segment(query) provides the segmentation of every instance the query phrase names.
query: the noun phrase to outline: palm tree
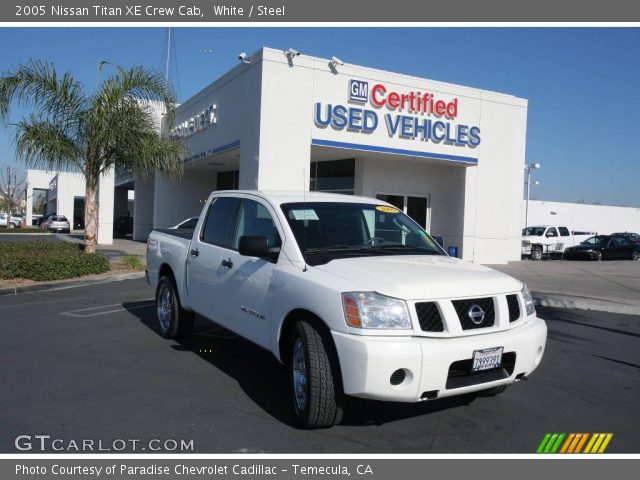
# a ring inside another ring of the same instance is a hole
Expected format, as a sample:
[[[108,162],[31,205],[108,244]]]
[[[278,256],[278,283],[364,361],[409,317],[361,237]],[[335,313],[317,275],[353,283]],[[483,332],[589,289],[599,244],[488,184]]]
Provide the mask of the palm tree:
[[[82,84],[75,80],[69,72],[59,75],[51,64],[40,61],[30,61],[0,75],[0,119],[8,125],[10,105],[17,105],[32,111],[14,125],[16,153],[27,165],[43,167],[52,170],[71,168],[83,172],[86,180],[85,209],[85,252],[94,253],[96,246],[98,200],[97,195],[100,176],[116,167],[120,170],[145,176],[159,172],[175,178],[182,174],[184,146],[176,140],[159,134],[158,121],[153,108],[164,110],[166,123],[172,126],[175,109],[175,96],[161,74],[137,66],[127,70],[118,67],[118,72],[98,84],[93,94],[87,94]]]

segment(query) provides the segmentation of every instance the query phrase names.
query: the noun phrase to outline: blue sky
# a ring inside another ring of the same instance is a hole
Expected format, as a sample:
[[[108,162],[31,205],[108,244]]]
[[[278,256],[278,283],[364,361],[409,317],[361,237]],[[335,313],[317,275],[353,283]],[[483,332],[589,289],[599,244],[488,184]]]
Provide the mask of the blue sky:
[[[238,28],[174,29],[174,51],[170,76],[181,100],[188,98],[236,64],[239,51],[251,53],[264,45],[279,48],[292,47],[304,53],[325,57],[336,55],[346,62],[517,95],[529,99],[527,162],[540,162],[543,168],[534,174],[541,184],[533,189],[533,197],[540,199],[640,206],[640,155],[637,145],[640,114],[640,29],[526,28]],[[69,70],[90,88],[95,84],[96,62],[106,60],[125,66],[140,64],[163,70],[167,30],[163,28],[1,28],[0,33],[0,69],[4,70],[32,58],[51,61],[61,70]],[[16,161],[7,129],[0,129],[0,165]]]

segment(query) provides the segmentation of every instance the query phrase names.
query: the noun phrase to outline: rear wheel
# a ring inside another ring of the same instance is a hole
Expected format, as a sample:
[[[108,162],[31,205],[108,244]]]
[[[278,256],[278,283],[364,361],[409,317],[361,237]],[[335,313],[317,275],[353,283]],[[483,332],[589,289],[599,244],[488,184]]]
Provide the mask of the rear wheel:
[[[15,228],[15,224],[11,222],[8,223],[8,227],[9,229],[13,229]]]
[[[636,261],[640,261],[640,250],[634,250],[632,253],[632,260]]]
[[[339,377],[336,358],[328,344],[328,340],[324,339],[319,331],[308,321],[302,320],[296,324],[293,334],[291,362],[292,384],[294,411],[297,419],[303,428],[326,428],[340,422],[343,414],[342,407],[342,394],[339,385]]]
[[[163,337],[177,339],[187,336],[191,331],[194,320],[194,313],[186,310],[182,308],[177,291],[174,280],[171,276],[162,276],[159,282],[156,293],[156,314],[160,333]]]
[[[542,259],[542,247],[540,246],[533,246],[531,252],[531,260],[537,261]]]
[[[603,255],[601,251],[597,251],[594,256],[594,261],[599,261],[603,260]]]

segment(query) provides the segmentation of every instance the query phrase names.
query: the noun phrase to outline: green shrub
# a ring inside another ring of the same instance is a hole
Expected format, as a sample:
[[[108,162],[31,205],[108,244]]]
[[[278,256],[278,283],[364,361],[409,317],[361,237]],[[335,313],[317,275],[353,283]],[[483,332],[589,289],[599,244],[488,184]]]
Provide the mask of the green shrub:
[[[82,245],[62,241],[42,240],[25,242],[16,242],[10,241],[0,242],[0,278],[4,279],[23,278],[38,281],[46,281],[72,278],[92,274],[104,273],[110,269],[109,261],[102,253],[86,254],[83,250]]]
[[[134,255],[126,255],[122,257],[121,261],[123,265],[132,270],[136,270],[136,271],[144,269],[144,265],[140,256]]]

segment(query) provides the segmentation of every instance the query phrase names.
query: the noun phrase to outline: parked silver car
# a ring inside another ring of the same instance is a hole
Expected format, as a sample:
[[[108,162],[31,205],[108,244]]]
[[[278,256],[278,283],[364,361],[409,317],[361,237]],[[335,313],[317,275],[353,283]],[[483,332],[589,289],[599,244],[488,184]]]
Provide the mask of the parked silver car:
[[[4,213],[0,213],[0,227],[17,228],[21,227],[22,223],[22,218]]]
[[[46,229],[49,231],[65,233],[70,233],[71,228],[70,223],[67,218],[63,215],[56,215],[49,218],[46,223]]]

